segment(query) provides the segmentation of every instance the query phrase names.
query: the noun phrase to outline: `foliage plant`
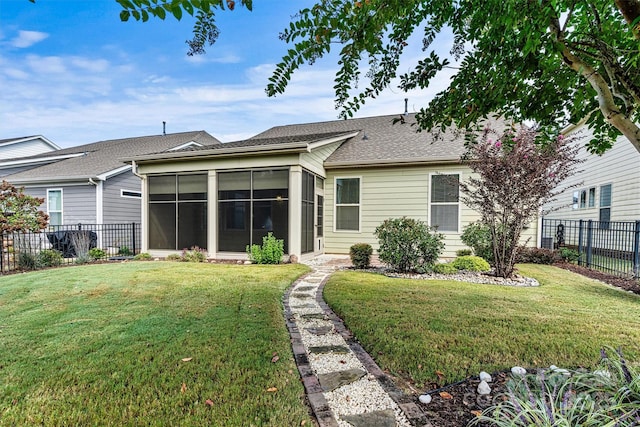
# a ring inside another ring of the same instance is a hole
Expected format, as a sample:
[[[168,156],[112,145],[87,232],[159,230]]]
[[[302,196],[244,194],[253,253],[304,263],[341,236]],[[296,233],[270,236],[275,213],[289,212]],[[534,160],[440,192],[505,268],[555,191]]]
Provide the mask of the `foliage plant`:
[[[561,260],[558,252],[546,248],[524,247],[520,247],[518,251],[517,262],[524,263],[540,264],[549,265],[553,264]]]
[[[415,271],[422,272],[431,270],[444,248],[444,237],[441,233],[437,233],[436,229],[417,219],[404,217],[400,218],[387,219],[375,229],[374,234],[378,239],[380,246],[378,250],[380,260],[388,265],[394,270],[402,272]]]
[[[18,262],[18,268],[22,270],[34,270],[38,268],[38,263],[36,257],[33,253],[29,252],[20,252],[17,254]]]
[[[480,214],[482,223],[489,228],[493,250],[493,262],[497,277],[510,277],[514,270],[518,246],[523,229],[537,218],[543,206],[567,188],[561,183],[574,173],[579,161],[576,157],[579,147],[571,142],[572,138],[565,138],[561,135],[542,146],[536,144],[537,133],[535,129],[521,128],[518,132],[508,131],[501,134],[485,127],[481,142],[469,145],[466,162],[475,174],[460,184],[462,202]]]
[[[129,256],[134,255],[132,250],[129,247],[125,246],[121,246],[118,251],[118,255],[125,256]]]
[[[437,263],[433,266],[432,270],[434,273],[441,274],[454,274],[458,272],[458,269],[451,263]]]
[[[351,261],[354,267],[360,269],[364,269],[370,267],[371,261],[371,256],[373,252],[373,249],[371,245],[366,243],[358,243],[351,246],[349,252]]]
[[[94,260],[100,260],[106,258],[106,251],[102,249],[95,247],[96,248],[92,248],[88,251],[88,255]]]
[[[461,239],[463,243],[472,248],[475,255],[483,258],[489,262],[493,262],[493,246],[490,228],[486,225],[478,221],[476,221],[465,226],[461,235]]]
[[[489,271],[491,267],[488,262],[484,259],[480,257],[471,255],[457,257],[451,264],[452,266],[458,270],[461,270],[473,272],[484,272]]]
[[[483,425],[488,422],[497,427],[526,427],[530,426],[551,427],[559,426],[626,427],[637,426],[640,422],[640,372],[628,365],[620,350],[614,351],[610,348],[601,352],[602,359],[599,368],[592,372],[549,370],[514,378],[507,383],[508,391],[502,400],[498,399],[499,403],[485,410],[482,415],[474,420],[470,425]]]
[[[462,256],[473,255],[473,250],[471,249],[460,249],[456,251],[456,256]]]
[[[284,240],[280,239],[276,239],[273,233],[269,232],[267,236],[263,237],[263,242],[262,246],[254,244],[255,245],[247,245],[246,250],[249,259],[252,263],[259,264],[279,264],[282,260],[284,253]]]
[[[24,193],[24,187],[17,187],[4,180],[0,185],[0,230],[2,233],[9,232],[37,232],[45,228],[48,223],[48,215],[37,208],[44,203],[44,199],[30,196]]]
[[[168,255],[165,258],[165,260],[170,261],[182,261],[182,255],[173,253]]]
[[[575,263],[579,260],[580,256],[579,252],[577,250],[569,248],[563,247],[561,247],[558,251],[559,254],[563,261],[570,263]]]
[[[142,252],[135,255],[133,259],[137,261],[146,261],[151,260],[153,259],[151,255],[149,253],[145,252]]]
[[[37,265],[40,267],[50,267],[57,266],[61,265],[64,260],[62,253],[54,249],[44,249],[37,254],[36,259]]]
[[[206,262],[207,258],[207,253],[206,249],[202,249],[197,246],[193,246],[188,250],[184,249],[181,256],[181,260],[185,262]]]

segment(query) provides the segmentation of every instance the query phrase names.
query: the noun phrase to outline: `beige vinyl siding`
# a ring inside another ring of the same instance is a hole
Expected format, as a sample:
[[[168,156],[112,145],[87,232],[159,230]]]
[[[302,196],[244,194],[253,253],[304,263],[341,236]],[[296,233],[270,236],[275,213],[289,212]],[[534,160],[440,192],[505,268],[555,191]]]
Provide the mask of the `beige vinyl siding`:
[[[463,166],[453,165],[437,167],[406,167],[328,170],[325,186],[325,252],[346,254],[353,243],[369,243],[377,250],[378,244],[373,232],[385,219],[405,216],[427,222],[429,213],[429,181],[430,173],[459,173],[462,180],[469,176],[469,169]],[[336,231],[334,227],[335,199],[335,178],[356,177],[361,178],[360,213],[360,232]],[[461,230],[457,233],[445,232],[445,250],[443,257],[455,257],[455,251],[464,247],[459,238]],[[479,218],[476,213],[460,203],[460,219],[461,227]]]
[[[611,149],[601,156],[590,154],[583,147],[580,152],[579,157],[585,161],[578,166],[580,172],[566,180],[561,187],[576,186],[565,191],[557,196],[557,200],[546,206],[544,210],[555,210],[545,215],[547,218],[597,220],[599,219],[600,186],[612,183],[611,221],[634,221],[640,219],[640,154],[626,138],[620,136]],[[577,209],[572,209],[572,200],[574,191],[587,190],[587,196],[590,187],[596,187],[596,195],[595,206],[591,208]],[[582,128],[579,134],[585,136],[576,142],[582,146],[588,142],[592,135],[586,129]]]
[[[324,177],[325,175],[325,170],[323,166],[325,160],[343,143],[339,141],[313,150],[309,153],[304,153],[300,155],[300,164],[305,168],[317,175]]]

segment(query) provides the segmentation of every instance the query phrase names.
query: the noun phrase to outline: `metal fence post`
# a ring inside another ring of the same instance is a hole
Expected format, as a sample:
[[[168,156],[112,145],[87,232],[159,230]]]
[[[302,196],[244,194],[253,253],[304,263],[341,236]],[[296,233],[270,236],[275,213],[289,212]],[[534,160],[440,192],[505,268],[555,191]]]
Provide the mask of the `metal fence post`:
[[[5,235],[3,231],[3,233],[0,233],[0,274],[4,274],[4,253],[5,255],[4,248]],[[8,263],[8,258],[7,261]]]
[[[137,252],[136,251],[136,223],[134,222],[131,223],[132,241],[132,252],[134,256]]]
[[[593,245],[592,247],[593,231],[593,220],[588,220],[587,225],[587,234],[586,261],[586,265],[587,267],[591,267],[592,261],[592,253]]]
[[[640,278],[640,219],[635,222],[634,238],[633,255],[633,270],[635,278]]]
[[[583,225],[583,220],[581,219],[579,220],[578,241],[578,250],[579,256],[578,261],[578,265],[583,265],[584,261],[583,260],[583,256],[582,256],[584,252],[583,249],[584,240]]]

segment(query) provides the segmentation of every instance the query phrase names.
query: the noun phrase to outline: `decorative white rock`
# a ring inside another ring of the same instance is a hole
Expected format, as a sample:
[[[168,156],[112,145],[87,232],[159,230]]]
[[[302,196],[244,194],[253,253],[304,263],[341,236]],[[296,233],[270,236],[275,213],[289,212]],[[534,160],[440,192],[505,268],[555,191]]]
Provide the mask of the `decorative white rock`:
[[[491,393],[491,389],[489,385],[488,385],[486,381],[481,381],[478,386],[477,389],[478,394],[483,395],[488,395]]]
[[[557,370],[559,368],[555,365],[550,365],[549,369],[553,371]]]
[[[522,376],[526,375],[527,372],[525,368],[517,366],[515,366],[511,368],[511,373],[515,375]]]
[[[424,404],[428,404],[432,401],[432,397],[428,394],[424,394],[419,396],[419,401]]]
[[[592,373],[595,375],[596,375],[609,379],[611,378],[611,373],[607,370],[596,370]]]
[[[479,379],[488,383],[488,382],[492,382],[492,378],[491,375],[484,371],[481,371],[479,375]]]

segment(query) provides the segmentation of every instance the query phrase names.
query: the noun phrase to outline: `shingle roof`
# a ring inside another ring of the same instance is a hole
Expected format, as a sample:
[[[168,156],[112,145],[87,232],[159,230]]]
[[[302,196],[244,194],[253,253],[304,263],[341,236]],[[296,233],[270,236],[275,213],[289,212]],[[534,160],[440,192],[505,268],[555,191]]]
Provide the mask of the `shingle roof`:
[[[357,136],[346,141],[327,158],[325,165],[327,168],[352,165],[383,164],[436,161],[457,161],[464,153],[464,133],[452,127],[444,131],[418,132],[414,113],[404,116],[397,114],[391,115],[292,125],[274,127],[253,137],[253,139],[294,137],[296,135],[334,132],[361,131]],[[493,127],[504,128],[504,122],[490,121]],[[403,123],[397,120],[402,117]]]
[[[41,179],[45,180],[66,179],[81,179],[98,176],[126,165],[120,159],[128,157],[155,152],[165,151],[192,141],[209,146],[221,144],[218,140],[205,131],[188,132],[108,140],[63,149],[23,159],[43,160],[49,157],[56,157],[64,155],[83,154],[83,155],[58,161],[34,168],[5,177],[8,181],[17,183]]]

